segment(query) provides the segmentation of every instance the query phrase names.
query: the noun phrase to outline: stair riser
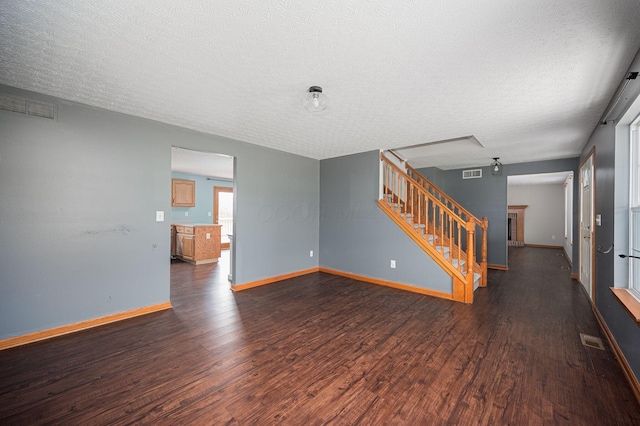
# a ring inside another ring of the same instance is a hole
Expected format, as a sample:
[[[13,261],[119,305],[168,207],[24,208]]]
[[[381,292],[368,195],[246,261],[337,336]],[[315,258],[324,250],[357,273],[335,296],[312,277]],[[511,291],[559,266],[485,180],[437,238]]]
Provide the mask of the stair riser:
[[[471,233],[467,225],[476,226],[479,222],[476,218],[473,224],[455,208],[450,207],[458,205],[440,192],[434,194],[430,183],[414,170],[389,160],[385,155],[380,154],[385,178],[383,199],[379,203],[397,224],[452,277],[454,283],[452,296],[454,300],[472,303],[474,295],[470,293],[471,287],[476,288],[486,281],[486,277],[476,273],[479,269],[475,261],[473,265],[474,277],[467,280],[464,276],[471,272],[471,264],[467,265],[467,253],[461,246],[463,232]],[[486,219],[483,219],[481,238],[485,239]]]

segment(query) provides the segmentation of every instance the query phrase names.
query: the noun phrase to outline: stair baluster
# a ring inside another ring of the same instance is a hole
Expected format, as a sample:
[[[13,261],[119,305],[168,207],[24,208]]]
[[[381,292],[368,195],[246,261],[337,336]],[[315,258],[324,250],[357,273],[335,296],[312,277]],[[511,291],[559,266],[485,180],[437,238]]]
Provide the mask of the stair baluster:
[[[477,219],[395,154],[407,170],[403,170],[396,164],[381,153],[381,159],[383,167],[383,200],[379,200],[379,206],[419,245],[445,270],[452,276],[454,286],[451,298],[471,304],[473,299],[474,282],[479,281],[479,286],[486,286],[487,236],[488,221],[485,216],[482,220]],[[482,232],[481,240],[480,263],[476,262],[475,238],[477,226]]]

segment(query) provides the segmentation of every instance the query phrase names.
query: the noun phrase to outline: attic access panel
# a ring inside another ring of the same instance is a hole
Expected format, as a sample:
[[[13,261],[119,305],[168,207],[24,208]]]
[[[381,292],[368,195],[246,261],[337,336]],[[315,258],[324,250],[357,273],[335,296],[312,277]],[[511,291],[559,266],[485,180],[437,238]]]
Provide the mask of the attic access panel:
[[[449,167],[449,165],[459,163],[460,157],[481,156],[481,151],[484,151],[484,146],[472,135],[455,138],[434,141],[393,149],[397,153],[402,157],[407,159],[412,166],[417,168],[424,167],[438,167],[442,169],[459,168],[457,167]]]

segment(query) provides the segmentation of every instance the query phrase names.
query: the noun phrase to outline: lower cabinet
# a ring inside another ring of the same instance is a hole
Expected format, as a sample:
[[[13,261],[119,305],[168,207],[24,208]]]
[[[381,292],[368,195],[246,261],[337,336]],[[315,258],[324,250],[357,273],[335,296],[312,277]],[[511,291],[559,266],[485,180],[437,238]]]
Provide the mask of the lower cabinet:
[[[194,260],[194,255],[195,251],[194,246],[195,242],[194,240],[194,236],[189,234],[177,233],[176,248],[176,256],[189,260]]]
[[[217,262],[220,256],[220,235],[221,225],[173,225],[175,228],[175,256],[190,263],[199,264]]]

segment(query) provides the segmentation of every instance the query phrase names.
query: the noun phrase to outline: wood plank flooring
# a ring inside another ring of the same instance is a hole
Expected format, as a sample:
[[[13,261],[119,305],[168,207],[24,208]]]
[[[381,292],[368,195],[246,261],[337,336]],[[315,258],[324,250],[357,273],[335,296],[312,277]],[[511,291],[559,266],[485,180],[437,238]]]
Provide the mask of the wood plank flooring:
[[[471,306],[319,273],[236,293],[229,290],[226,265],[172,264],[172,309],[79,333],[0,352],[0,424],[191,424],[319,425],[323,424],[494,425],[640,425],[640,408],[600,330],[582,288],[570,278],[567,263],[559,250],[536,248],[510,248],[509,271],[490,271],[488,288],[475,291],[475,303]],[[597,336],[605,340],[606,352],[581,345],[579,332]]]

